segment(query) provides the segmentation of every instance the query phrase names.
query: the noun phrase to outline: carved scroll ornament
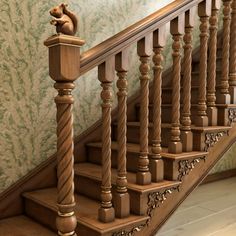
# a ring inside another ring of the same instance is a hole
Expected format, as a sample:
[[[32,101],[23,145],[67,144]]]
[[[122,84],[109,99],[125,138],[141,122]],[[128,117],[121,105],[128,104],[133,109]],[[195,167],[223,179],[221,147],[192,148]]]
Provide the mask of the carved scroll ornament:
[[[179,171],[178,169],[179,173],[178,180],[181,181],[183,180],[184,176],[188,175],[191,171],[195,168],[196,164],[200,163],[201,160],[204,160],[204,162],[206,158],[205,156],[203,157],[196,158],[192,160],[183,160],[179,161]]]
[[[125,231],[125,230],[113,233],[113,235],[111,236],[133,236],[136,232],[140,232],[142,229],[150,224],[153,215],[153,211],[157,208],[166,200],[168,195],[169,195],[175,191],[179,191],[179,186],[177,186],[165,190],[164,192],[153,192],[148,195],[148,201],[147,206],[148,204],[147,212],[147,216],[149,217],[145,223],[140,224],[140,225],[133,228],[129,231]]]

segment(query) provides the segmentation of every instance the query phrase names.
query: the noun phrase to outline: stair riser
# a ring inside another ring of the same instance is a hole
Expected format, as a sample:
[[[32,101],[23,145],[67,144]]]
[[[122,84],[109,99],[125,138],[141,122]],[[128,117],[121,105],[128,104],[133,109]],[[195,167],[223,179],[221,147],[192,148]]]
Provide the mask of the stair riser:
[[[221,52],[218,52],[218,56],[216,62],[216,66],[217,70],[220,70],[221,68],[222,63]],[[199,61],[195,61],[192,65],[192,71],[199,71],[200,64]]]
[[[198,72],[197,74],[193,73],[195,74],[192,74],[192,81],[191,86],[199,86],[199,76]],[[221,71],[216,71],[216,86],[218,87],[220,85],[221,75]]]
[[[96,180],[94,180],[81,176],[75,175],[75,191],[80,194],[82,194],[86,196],[95,200],[101,201],[101,182]],[[139,215],[143,215],[145,214],[146,206],[145,208],[147,199],[146,198],[146,194],[142,194],[138,192],[136,192],[132,190],[128,190],[130,197],[132,200],[130,203],[130,207],[131,213],[133,213]],[[112,186],[112,193],[113,197],[116,191],[115,186]]]
[[[87,148],[88,152],[88,161],[92,163],[101,165],[102,162],[101,157],[101,148],[97,147],[89,147]],[[138,152],[136,153],[132,153],[128,152],[127,155],[127,170],[132,172],[136,172],[137,170],[137,166],[139,154]],[[112,168],[117,168],[117,157],[118,153],[117,150],[112,150],[111,155],[112,164]]]
[[[170,89],[166,89],[162,91],[162,104],[171,104],[172,102],[172,90]],[[196,103],[198,96],[198,88],[194,87],[196,88],[192,88],[191,93],[191,99],[192,103]],[[181,97],[180,102],[183,103],[183,101],[185,98],[183,95],[182,88],[180,93],[181,95]],[[152,102],[152,100],[149,101]]]
[[[127,141],[128,143],[132,143],[139,144],[140,142],[140,130],[138,126],[128,126],[127,131]],[[162,145],[163,147],[167,147],[170,139],[170,128],[162,128],[162,132],[161,130],[162,136]],[[112,136],[114,141],[117,141],[117,125],[113,126],[113,134]],[[149,127],[149,144],[153,143],[152,142],[152,128]]]
[[[46,226],[55,232],[57,232],[56,226],[56,222],[57,212],[51,209],[47,208],[40,204],[29,199],[25,199],[25,213],[32,218],[38,222]],[[96,236],[100,236],[102,235],[90,228],[85,226],[78,223],[76,230],[77,235],[83,235]]]
[[[172,113],[172,109],[171,105],[169,106],[162,106],[161,115],[162,123],[171,123],[171,118],[170,114]],[[197,114],[197,108],[196,106],[192,106],[191,109],[191,120],[194,121],[194,119]],[[149,109],[149,121],[152,122],[153,120],[153,106],[150,106]],[[140,121],[140,109],[137,108],[137,121]],[[182,113],[182,105],[181,108],[180,113]]]

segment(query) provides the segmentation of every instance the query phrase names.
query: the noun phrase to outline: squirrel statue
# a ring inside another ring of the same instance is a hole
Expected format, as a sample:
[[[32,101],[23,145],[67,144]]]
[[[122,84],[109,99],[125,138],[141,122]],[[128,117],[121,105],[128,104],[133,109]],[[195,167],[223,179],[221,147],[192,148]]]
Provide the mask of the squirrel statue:
[[[75,35],[77,30],[78,20],[74,13],[73,13],[67,9],[67,5],[63,3],[58,6],[54,7],[51,11],[50,9],[50,15],[51,15],[55,18],[50,21],[51,24],[56,26],[56,30],[58,34],[63,33],[61,34],[71,35]]]

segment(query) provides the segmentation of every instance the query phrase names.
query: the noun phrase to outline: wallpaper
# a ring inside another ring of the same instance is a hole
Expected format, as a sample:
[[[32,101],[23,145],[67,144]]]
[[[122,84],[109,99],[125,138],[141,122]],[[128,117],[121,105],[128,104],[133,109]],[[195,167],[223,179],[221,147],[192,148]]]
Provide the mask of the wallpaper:
[[[0,192],[8,187],[54,153],[56,149],[55,105],[54,100],[56,93],[53,87],[53,82],[48,75],[47,48],[42,44],[45,39],[55,32],[50,23],[49,9],[53,6],[58,4],[62,1],[30,0],[0,0],[0,78],[1,82],[0,91]],[[86,50],[99,43],[172,1],[173,0],[85,0],[66,1],[74,12],[79,16],[80,22],[78,35],[87,42],[81,50]],[[74,110],[75,122],[75,134],[77,135],[92,125],[101,116],[98,112],[100,104],[100,87],[95,70],[76,81],[76,88],[73,93],[76,101]],[[131,61],[128,76],[130,96],[138,87],[138,66],[137,57],[133,57],[136,51],[131,49]],[[223,161],[214,170],[219,171],[236,167],[235,161],[233,156],[234,146]],[[165,63],[167,67],[170,63],[170,56],[171,48],[169,36],[165,52]],[[114,107],[116,102],[114,97]],[[197,36],[195,42],[197,44]]]

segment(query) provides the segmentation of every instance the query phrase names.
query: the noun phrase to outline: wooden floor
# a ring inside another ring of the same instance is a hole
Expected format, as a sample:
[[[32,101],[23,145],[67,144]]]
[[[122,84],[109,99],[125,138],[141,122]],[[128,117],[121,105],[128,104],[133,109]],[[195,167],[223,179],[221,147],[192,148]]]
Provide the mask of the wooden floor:
[[[180,207],[176,212],[167,222],[155,236],[236,236],[236,177],[216,182],[203,185],[199,187],[184,201]]]

